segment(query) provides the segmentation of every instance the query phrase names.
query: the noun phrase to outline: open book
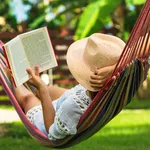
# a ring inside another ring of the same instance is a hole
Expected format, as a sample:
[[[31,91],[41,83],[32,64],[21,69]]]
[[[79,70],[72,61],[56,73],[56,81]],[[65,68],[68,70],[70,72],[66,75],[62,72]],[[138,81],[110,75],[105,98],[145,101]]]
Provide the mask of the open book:
[[[29,76],[27,72],[26,71],[27,68],[31,68],[34,69],[38,64],[39,68],[39,71],[42,72],[49,69],[57,66],[57,63],[53,48],[51,42],[48,32],[47,27],[43,27],[32,31],[21,34],[16,37],[5,44],[3,45],[4,53],[5,53],[8,65],[11,71],[13,76],[13,80],[16,86],[16,87],[21,85],[29,79]]]

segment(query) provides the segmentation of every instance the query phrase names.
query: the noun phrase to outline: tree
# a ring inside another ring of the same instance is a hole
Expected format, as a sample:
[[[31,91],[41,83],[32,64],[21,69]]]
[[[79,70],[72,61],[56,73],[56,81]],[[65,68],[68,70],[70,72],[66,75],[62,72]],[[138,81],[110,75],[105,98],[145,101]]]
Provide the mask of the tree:
[[[15,17],[12,13],[12,9],[10,8],[10,4],[11,0],[6,0],[0,3],[0,28],[1,32],[4,31],[9,31],[7,30],[12,31],[17,30],[17,22]]]
[[[75,35],[74,38],[77,39],[83,38],[95,32],[102,31],[108,33],[112,33],[120,37],[124,40],[127,40],[130,32],[134,25],[138,15],[145,1],[146,0],[115,0],[112,4],[112,0],[70,0],[64,0],[66,1],[58,0],[53,0],[55,1],[47,0],[48,1],[42,0],[33,0],[35,1],[27,0],[22,0],[23,5],[31,8],[27,11],[27,19],[22,23],[18,23],[15,17],[12,13],[10,6],[10,0],[7,0],[0,4],[1,10],[0,15],[3,16],[6,21],[8,26],[13,30],[18,30],[18,25],[22,26],[26,24],[26,29],[34,29],[43,26],[47,25],[51,29],[57,28],[61,30],[65,28],[70,29],[75,31]],[[4,13],[7,11],[9,13]],[[3,28],[4,30],[4,25]]]

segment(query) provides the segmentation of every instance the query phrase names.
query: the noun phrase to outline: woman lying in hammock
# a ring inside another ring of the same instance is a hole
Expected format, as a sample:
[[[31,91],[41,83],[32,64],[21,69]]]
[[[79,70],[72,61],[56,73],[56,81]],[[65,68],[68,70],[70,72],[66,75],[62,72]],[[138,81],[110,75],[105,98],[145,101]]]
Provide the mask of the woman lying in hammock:
[[[53,86],[52,85],[48,86],[43,82],[39,76],[39,68],[35,66],[35,72],[29,68],[26,70],[31,77],[28,82],[36,88],[35,93],[34,94],[23,86],[23,85],[14,89],[15,95],[19,103],[26,114],[27,118],[41,131],[45,134],[52,140],[61,139],[68,135],[76,134],[77,128],[78,123],[81,116],[86,110],[92,100],[94,95],[99,91],[106,81],[111,75],[115,67],[115,63],[117,62],[125,44],[118,38],[113,36],[96,33],[89,37],[75,42],[69,47],[67,54],[67,60],[68,66],[71,72],[75,78],[79,83],[78,85],[70,89],[66,89]]]

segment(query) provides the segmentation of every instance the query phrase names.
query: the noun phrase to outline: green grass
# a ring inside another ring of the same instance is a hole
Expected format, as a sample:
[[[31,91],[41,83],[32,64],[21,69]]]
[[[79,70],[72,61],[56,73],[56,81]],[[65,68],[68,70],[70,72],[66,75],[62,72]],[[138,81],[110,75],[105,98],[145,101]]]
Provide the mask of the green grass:
[[[0,100],[9,100],[8,96],[0,96]]]
[[[81,143],[70,148],[67,148],[67,150],[96,150],[100,149],[101,150],[149,150],[150,146],[149,137],[150,139],[150,110],[145,110],[142,109],[138,110],[124,110],[100,131],[92,137],[85,141]],[[32,139],[30,137],[20,122],[13,122],[15,123],[7,124],[0,124],[0,149],[3,150],[16,150],[14,149],[23,150],[34,150],[32,149],[41,150],[45,150],[48,148],[43,147],[38,144]]]
[[[65,149],[68,150],[122,150],[149,150],[150,148],[150,140],[149,142],[150,134],[150,100],[142,101],[133,100],[124,110],[109,123],[100,131],[94,135],[94,136],[83,142],[79,144],[72,147]],[[16,150],[14,149],[23,150],[34,150],[32,149],[41,150],[45,150],[49,149],[41,146],[32,139],[29,135],[21,122],[15,122],[13,123],[6,123],[0,124],[0,150]],[[0,106],[0,109],[13,109],[13,107],[11,106]]]
[[[0,105],[0,109],[9,110],[14,110],[14,107],[11,105]]]
[[[130,103],[124,108],[127,109],[150,109],[150,100],[149,99],[147,100],[138,100],[134,99],[130,102],[132,103]]]

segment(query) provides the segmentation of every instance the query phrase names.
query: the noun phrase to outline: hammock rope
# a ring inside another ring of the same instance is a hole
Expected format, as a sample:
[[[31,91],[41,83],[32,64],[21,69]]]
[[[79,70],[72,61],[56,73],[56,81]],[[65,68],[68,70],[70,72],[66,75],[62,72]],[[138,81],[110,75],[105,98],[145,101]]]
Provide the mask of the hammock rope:
[[[33,125],[29,122],[21,108],[18,103],[13,93],[11,85],[5,74],[0,66],[0,81],[6,92],[9,97],[12,104],[16,110],[26,128],[29,133],[36,141],[42,145],[47,147],[64,148],[77,144],[85,140],[90,137],[97,132],[103,127],[122,110],[122,108],[128,104],[131,100],[135,94],[139,87],[142,82],[146,79],[148,70],[148,58],[150,54],[150,0],[147,0],[141,12],[133,29],[121,56],[111,77],[107,81],[103,87],[98,93],[95,97],[90,105],[84,114],[82,115],[78,125],[78,131],[76,135],[70,135],[61,140],[51,141],[41,132]],[[1,61],[6,65],[6,61],[2,49],[0,52]]]
[[[150,42],[149,40],[150,32],[150,1],[148,0],[147,0],[140,14],[133,29],[127,42],[123,52],[121,56],[118,64],[117,65],[113,75],[117,73],[115,72],[119,72],[122,70],[118,70],[124,68],[126,65],[136,58],[142,59],[143,60],[145,59],[147,61],[149,53],[150,53],[149,50],[148,46],[149,46],[148,42]]]

